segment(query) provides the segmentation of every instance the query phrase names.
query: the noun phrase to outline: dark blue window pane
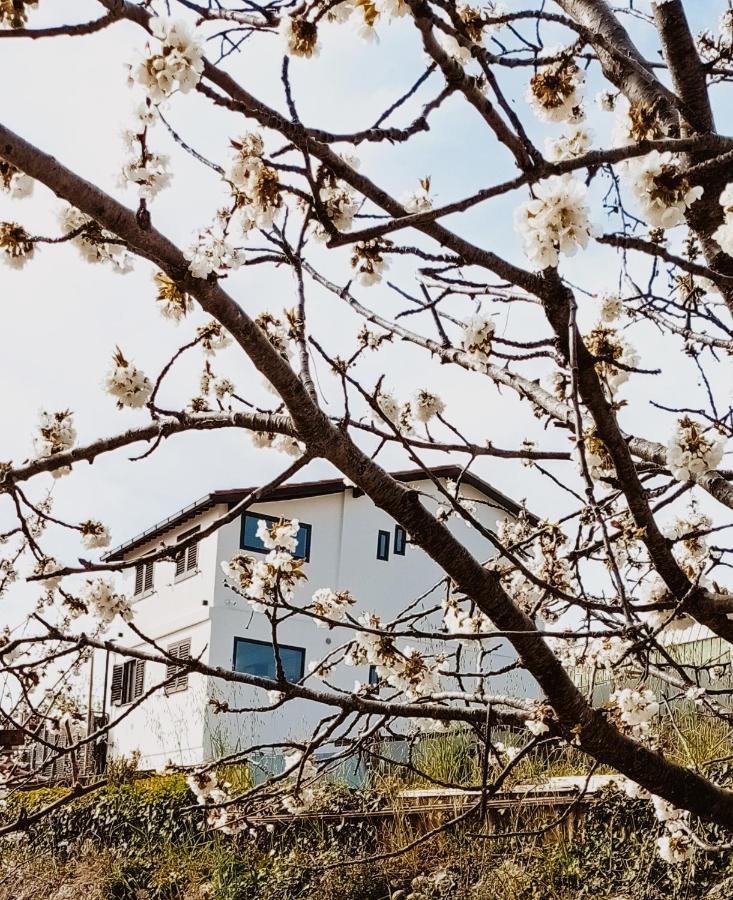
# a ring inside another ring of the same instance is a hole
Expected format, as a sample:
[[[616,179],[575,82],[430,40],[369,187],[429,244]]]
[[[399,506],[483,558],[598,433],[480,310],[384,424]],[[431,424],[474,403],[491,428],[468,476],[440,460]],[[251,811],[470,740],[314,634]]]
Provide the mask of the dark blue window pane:
[[[379,686],[380,682],[379,676],[377,670],[376,665],[372,664],[369,668],[369,676],[368,681],[371,686]]]
[[[390,536],[389,532],[380,530],[378,533],[377,552],[377,559],[386,561],[389,557]]]
[[[234,652],[234,670],[239,672],[272,679],[276,678],[276,667],[274,647],[267,643],[236,638]],[[279,645],[279,653],[286,680],[292,682],[298,681],[303,677],[305,652],[302,648]]]
[[[405,555],[406,547],[406,533],[405,529],[398,525],[395,527],[394,548],[394,553],[397,555]]]
[[[242,549],[265,553],[269,552],[257,535],[258,522],[263,519],[269,526],[279,521],[279,519],[261,514],[253,513],[246,513],[243,517],[240,545]],[[297,540],[297,546],[294,556],[308,561],[310,556],[311,526],[305,523],[300,523]]]

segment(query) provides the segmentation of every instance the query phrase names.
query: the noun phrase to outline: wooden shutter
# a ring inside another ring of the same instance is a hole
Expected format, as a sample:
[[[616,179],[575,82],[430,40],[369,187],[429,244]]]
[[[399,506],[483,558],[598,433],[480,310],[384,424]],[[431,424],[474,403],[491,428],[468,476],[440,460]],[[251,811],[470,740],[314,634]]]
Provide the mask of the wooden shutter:
[[[166,668],[166,680],[173,679],[165,686],[165,692],[167,695],[186,690],[188,686],[188,670],[178,668],[172,660],[168,660]],[[166,649],[169,655],[177,659],[183,660],[191,658],[190,648],[191,644],[190,638],[184,640],[171,645]]]
[[[187,571],[195,569],[197,565],[198,553],[198,543],[195,543],[188,547],[187,556],[187,563],[186,567]]]
[[[186,567],[186,555],[185,551],[181,551],[176,555],[175,560],[176,567],[175,570],[175,576],[178,577],[185,573]]]
[[[153,581],[154,563],[150,562],[145,564],[144,569],[144,591],[151,590],[153,586]]]
[[[144,693],[145,665],[145,660],[137,660],[135,668],[135,678],[133,695],[133,699],[139,698]]]
[[[142,563],[138,563],[136,567],[135,574],[135,585],[134,592],[136,596],[143,592],[144,586],[144,566]]]
[[[124,666],[121,664],[115,664],[113,668],[111,684],[111,705],[120,705],[122,697],[122,693]]]

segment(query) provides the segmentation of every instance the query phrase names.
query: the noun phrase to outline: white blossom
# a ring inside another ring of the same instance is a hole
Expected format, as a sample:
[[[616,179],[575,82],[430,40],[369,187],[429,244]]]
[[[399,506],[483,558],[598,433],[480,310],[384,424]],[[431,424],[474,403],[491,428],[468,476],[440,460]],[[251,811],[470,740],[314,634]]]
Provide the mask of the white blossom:
[[[35,182],[32,178],[5,160],[0,160],[0,189],[5,191],[12,197],[16,199],[23,199],[31,195],[33,191]]]
[[[297,15],[281,14],[278,32],[285,48],[285,52],[290,55],[308,59],[319,55],[318,33],[316,23],[309,22],[303,15]]]
[[[123,620],[129,622],[133,617],[131,604],[124,594],[116,593],[113,586],[107,579],[99,578],[87,582],[83,597],[84,601],[104,624],[112,623],[116,615],[120,615]]]
[[[35,251],[35,244],[23,226],[12,222],[0,222],[0,250],[3,262],[12,268],[21,269],[33,258]]]
[[[140,408],[145,406],[151,397],[153,387],[151,383],[141,370],[127,360],[118,348],[113,355],[111,367],[105,378],[104,384],[106,392],[116,399],[118,408],[128,407],[133,408]]]
[[[297,549],[299,526],[299,522],[296,518],[292,520],[281,520],[270,525],[264,520],[258,520],[256,535],[267,549],[282,549],[292,553]]]
[[[592,131],[578,126],[570,131],[557,137],[549,137],[545,139],[545,155],[547,159],[554,162],[576,158],[588,152],[592,143]]]
[[[477,314],[470,317],[464,325],[461,343],[464,350],[480,363],[488,362],[495,330],[494,322],[489,318]]]
[[[415,392],[411,408],[415,419],[420,422],[426,424],[436,416],[441,416],[445,410],[445,406],[442,400],[436,395],[422,389]]]
[[[253,445],[259,449],[271,448],[296,458],[302,456],[305,451],[305,446],[295,438],[288,435],[266,432],[262,432],[252,431],[250,435]]]
[[[569,56],[559,61],[540,68],[530,81],[527,98],[530,107],[539,118],[548,122],[565,122],[578,121],[582,116],[582,89],[585,79],[583,72]]]
[[[613,323],[622,316],[624,309],[623,303],[620,297],[615,294],[604,294],[599,298],[601,305],[600,317],[602,322],[607,323]]]
[[[86,549],[94,549],[103,548],[109,546],[111,539],[110,532],[104,524],[98,521],[90,520],[83,523],[79,526],[83,544]]]
[[[725,444],[724,439],[709,434],[699,425],[687,416],[683,416],[678,422],[675,430],[667,444],[666,463],[672,474],[677,480],[685,482],[718,467],[722,461]]]
[[[73,413],[68,410],[53,413],[42,411],[39,418],[38,433],[33,439],[34,448],[37,456],[41,458],[49,457],[68,450],[72,449],[76,441],[77,434],[73,420]],[[67,472],[69,467],[64,467]]]
[[[65,205],[59,213],[59,220],[62,231],[65,235],[75,233],[74,237],[69,240],[79,251],[82,256],[87,262],[94,263],[108,262],[122,275],[132,270],[132,260],[121,244],[111,242],[116,240],[114,235],[103,229],[93,220],[71,205]]]
[[[224,235],[217,232],[214,227],[207,227],[197,232],[195,242],[183,252],[185,257],[189,262],[189,270],[194,277],[205,279],[212,274],[221,275],[230,270],[238,269],[244,260],[242,252],[233,247]]]
[[[342,621],[346,618],[349,606],[356,602],[351,594],[347,591],[335,592],[328,588],[323,588],[318,590],[313,594],[311,602],[311,611],[317,615],[333,620]],[[329,623],[316,619],[316,626],[320,628],[332,627]]]
[[[198,83],[204,70],[203,42],[193,29],[185,22],[181,20],[172,21],[163,17],[155,17],[150,20],[151,32],[161,45],[157,52],[148,46],[144,57],[130,69],[130,80],[142,86],[151,100],[156,103],[166,98],[177,88],[183,93],[189,93]]]
[[[433,207],[433,202],[430,196],[431,179],[426,177],[420,181],[419,188],[412,192],[404,194],[401,199],[402,206],[405,208],[406,212],[412,214],[431,211]]]
[[[639,206],[642,217],[650,228],[671,228],[684,222],[684,214],[687,208],[702,196],[703,190],[702,186],[690,186],[686,179],[681,176],[679,167],[672,153],[653,151],[643,157],[628,161],[625,168],[626,178]]]
[[[620,712],[620,717],[623,723],[629,726],[635,737],[643,737],[648,734],[652,719],[659,713],[659,705],[653,692],[647,688],[640,691],[629,688],[625,688],[613,692],[610,697],[611,702],[616,704]]]
[[[586,189],[583,183],[566,173],[561,176],[553,176],[540,182],[534,189],[535,197],[520,206],[515,212],[515,228],[522,238],[526,255],[540,269],[558,265],[560,253],[571,256],[580,248],[585,248],[592,233],[586,201]]]
[[[724,213],[724,222],[713,232],[712,237],[726,254],[733,256],[733,182],[730,182],[723,191],[720,196],[719,201]]]

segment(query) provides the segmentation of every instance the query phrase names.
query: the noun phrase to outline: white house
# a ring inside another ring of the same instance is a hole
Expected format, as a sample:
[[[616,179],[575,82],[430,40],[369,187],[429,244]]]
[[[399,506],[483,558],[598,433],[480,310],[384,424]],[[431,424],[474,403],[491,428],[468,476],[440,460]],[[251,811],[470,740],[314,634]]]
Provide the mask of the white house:
[[[406,533],[358,489],[335,479],[287,485],[273,490],[244,513],[190,547],[172,562],[145,563],[145,556],[165,545],[174,545],[217,520],[248,494],[249,490],[214,491],[108,553],[108,561],[141,560],[129,573],[128,595],[134,596],[134,624],[150,639],[173,655],[197,657],[211,666],[274,677],[274,659],[269,622],[226,585],[221,565],[242,548],[254,555],[265,551],[255,532],[260,518],[300,520],[299,550],[308,580],[296,589],[296,604],[321,587],[350,591],[357,601],[354,613],[377,612],[384,622],[440,581],[442,572],[420,549],[410,546]],[[274,712],[221,713],[210,702],[211,697],[227,701],[231,707],[265,706],[268,702],[265,691],[196,674],[182,675],[164,690],[154,690],[166,677],[165,666],[113,658],[107,660],[107,701],[115,718],[133,706],[111,733],[110,752],[117,757],[139,751],[143,768],[159,768],[169,761],[190,765],[260,742],[304,738],[324,714],[324,707],[304,700],[293,700]],[[347,629],[320,629],[304,617],[295,617],[279,626],[278,641],[287,678],[295,681],[308,672],[308,664],[349,639]],[[504,517],[518,514],[519,505],[472,474],[461,475],[461,496],[476,501],[476,518],[493,531]],[[489,559],[494,552],[489,542],[462,520],[453,518],[449,523],[453,532],[478,558]],[[497,677],[490,690],[533,693],[524,676],[514,673]],[[434,496],[436,490],[422,470],[395,472],[394,477]],[[495,650],[482,664],[495,670],[512,661],[511,650],[499,639],[489,642]],[[346,687],[369,680],[371,672],[341,666],[331,680]],[[125,646],[151,649],[128,631],[113,634]],[[444,481],[457,478],[461,471],[456,465],[431,470]],[[440,603],[440,592],[423,599],[426,610]],[[149,691],[154,692],[144,703],[134,706],[133,701]]]

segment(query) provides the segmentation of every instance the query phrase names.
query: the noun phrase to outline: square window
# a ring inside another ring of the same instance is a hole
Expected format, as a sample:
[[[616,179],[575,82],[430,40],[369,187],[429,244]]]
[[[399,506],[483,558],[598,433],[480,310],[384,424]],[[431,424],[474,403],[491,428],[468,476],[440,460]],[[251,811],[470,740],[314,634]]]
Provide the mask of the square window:
[[[240,548],[247,550],[264,553],[269,552],[257,535],[258,522],[264,521],[270,526],[280,521],[279,518],[257,513],[246,513],[242,518],[242,526],[240,540]],[[294,556],[309,562],[311,545],[311,525],[304,523],[300,523],[297,538],[297,544]]]
[[[404,556],[406,551],[407,537],[405,529],[398,525],[395,526],[394,541],[394,554]]]
[[[390,534],[388,531],[380,530],[378,531],[377,552],[377,559],[385,561],[389,560]]]
[[[234,671],[271,679],[276,679],[276,663],[274,647],[271,643],[240,638],[234,638]],[[279,644],[278,649],[286,680],[290,682],[297,682],[304,676],[305,650],[302,648]]]

